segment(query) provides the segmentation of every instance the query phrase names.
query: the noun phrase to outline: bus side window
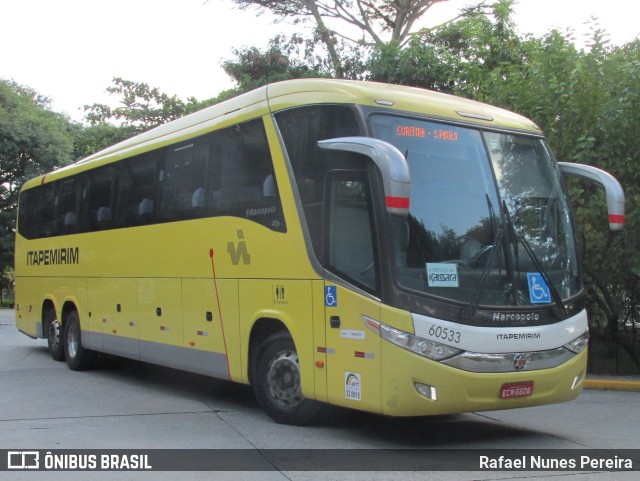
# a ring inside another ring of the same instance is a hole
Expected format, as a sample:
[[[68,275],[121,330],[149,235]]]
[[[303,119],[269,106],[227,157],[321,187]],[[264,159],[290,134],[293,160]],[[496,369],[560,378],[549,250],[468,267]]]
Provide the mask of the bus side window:
[[[326,174],[342,157],[334,155],[328,155],[318,147],[318,141],[333,138],[363,135],[354,110],[350,106],[330,105],[313,105],[285,110],[276,114],[277,125],[281,133],[294,175],[302,206],[307,222],[307,226],[315,253],[319,261],[323,264],[322,251],[322,224],[319,220],[323,214],[324,179]]]
[[[125,227],[151,223],[155,220],[156,206],[156,194],[158,182],[157,161],[157,151],[120,162],[118,172],[117,207],[116,223],[118,227]]]
[[[164,220],[179,220],[188,218],[199,217],[205,214],[206,202],[206,194],[205,189],[207,160],[209,155],[209,145],[207,141],[199,139],[174,146],[168,147],[164,173],[164,177],[161,182],[161,208],[160,217]]]
[[[115,183],[115,175],[113,166],[107,166],[91,172],[85,187],[83,198],[83,202],[86,206],[86,211],[83,215],[82,230],[87,230],[91,231],[107,229],[112,227],[113,217],[113,198]]]
[[[213,136],[211,179],[210,188],[216,215],[230,215],[246,218],[279,232],[285,232],[286,228],[269,148],[262,120],[258,119],[216,132]]]
[[[377,286],[371,198],[368,187],[366,172],[338,172],[329,173],[326,184],[328,204],[325,232],[328,264],[340,274],[356,284],[372,292],[376,290]]]
[[[77,232],[79,227],[79,191],[78,187],[80,183],[76,181],[76,177],[60,181],[56,193],[55,199],[57,224],[54,235],[68,234]]]
[[[37,217],[39,205],[43,204],[39,200],[42,194],[42,187],[35,187],[21,192],[19,200],[18,223],[18,233],[28,239],[34,239],[39,237],[39,230],[40,224],[38,221]]]
[[[55,209],[55,192],[56,184],[52,183],[43,185],[40,200],[39,198],[40,204],[37,209],[37,221],[39,224],[38,233],[37,237],[41,238],[55,235],[57,223]]]

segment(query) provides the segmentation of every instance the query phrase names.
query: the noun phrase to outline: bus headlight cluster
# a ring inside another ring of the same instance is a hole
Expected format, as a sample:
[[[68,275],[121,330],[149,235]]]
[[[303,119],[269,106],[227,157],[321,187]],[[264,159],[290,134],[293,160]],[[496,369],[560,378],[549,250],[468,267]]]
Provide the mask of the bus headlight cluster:
[[[461,352],[461,350],[441,343],[426,339],[380,324],[380,333],[382,337],[396,345],[420,355],[436,361],[440,361],[451,357]]]
[[[572,341],[564,345],[563,347],[577,354],[584,350],[588,343],[589,336],[589,332],[585,331],[584,333]]]

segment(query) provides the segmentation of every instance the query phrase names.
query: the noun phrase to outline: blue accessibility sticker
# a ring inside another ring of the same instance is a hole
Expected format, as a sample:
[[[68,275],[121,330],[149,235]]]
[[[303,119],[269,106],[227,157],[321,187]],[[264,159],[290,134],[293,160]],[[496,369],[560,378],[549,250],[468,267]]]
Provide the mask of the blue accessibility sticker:
[[[326,286],[325,289],[325,306],[328,307],[337,307],[337,293],[336,286]]]
[[[527,273],[530,301],[533,304],[546,304],[552,302],[551,293],[549,287],[543,277],[540,273]]]

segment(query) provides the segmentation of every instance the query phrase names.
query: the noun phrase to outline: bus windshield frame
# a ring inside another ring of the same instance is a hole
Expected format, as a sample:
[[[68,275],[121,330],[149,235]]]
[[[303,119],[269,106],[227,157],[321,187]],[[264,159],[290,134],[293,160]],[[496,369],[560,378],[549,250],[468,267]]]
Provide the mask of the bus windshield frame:
[[[435,306],[441,303],[461,306],[460,316],[470,318],[478,310],[559,308],[565,314],[563,303],[580,295],[583,291],[572,217],[556,162],[544,138],[537,136],[449,124],[400,114],[370,113],[368,120],[372,135],[393,145],[405,155],[411,172],[411,196],[408,216],[390,215],[391,253],[395,284],[407,293],[440,301],[431,305],[430,312],[437,315]]]

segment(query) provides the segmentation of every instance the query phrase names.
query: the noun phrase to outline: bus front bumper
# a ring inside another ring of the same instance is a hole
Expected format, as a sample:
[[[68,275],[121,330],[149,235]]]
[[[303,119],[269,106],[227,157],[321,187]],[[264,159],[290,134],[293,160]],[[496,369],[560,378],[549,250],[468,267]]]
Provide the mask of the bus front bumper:
[[[433,361],[383,341],[382,346],[382,414],[393,416],[418,416],[509,409],[564,402],[575,399],[581,392],[586,374],[587,348],[559,366],[547,369],[492,373],[469,372]],[[392,363],[384,361],[393,359]]]

